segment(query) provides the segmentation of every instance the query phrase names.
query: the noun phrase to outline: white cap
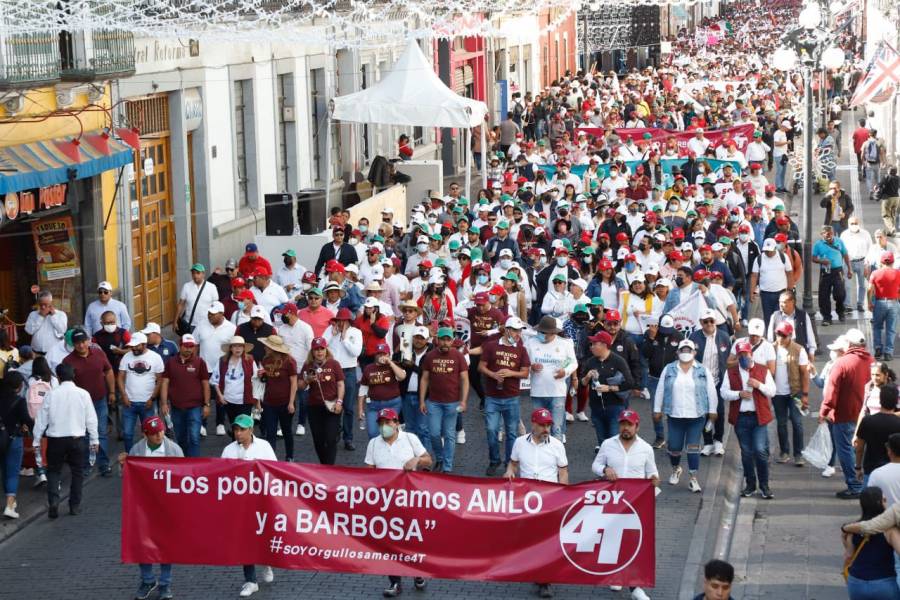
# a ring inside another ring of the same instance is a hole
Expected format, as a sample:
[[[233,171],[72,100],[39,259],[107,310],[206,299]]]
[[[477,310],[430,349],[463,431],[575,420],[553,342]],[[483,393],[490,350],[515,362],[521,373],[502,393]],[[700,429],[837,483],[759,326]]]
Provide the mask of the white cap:
[[[426,236],[422,235],[419,235],[417,239],[417,243],[427,243],[430,241],[429,240]]]
[[[346,265],[345,267],[345,271],[348,272],[352,272],[358,275],[359,273],[359,267],[354,263],[349,264],[351,265]]]
[[[693,351],[696,351],[696,346],[692,340],[688,339],[684,339],[679,342],[678,347],[679,351],[682,348],[688,348]]]
[[[197,342],[193,335],[189,334],[186,334],[182,336],[180,341],[181,345],[191,344],[192,345],[197,345]]]
[[[645,275],[641,272],[637,272],[633,277],[632,276],[631,283],[637,282],[646,283]]]
[[[568,283],[571,285],[575,285],[582,289],[583,291],[586,290],[587,284],[587,282],[582,278],[578,278],[573,280],[572,280]]]
[[[393,209],[391,207],[387,206],[381,210],[382,215],[383,214],[389,214],[393,215],[394,213]]]
[[[663,277],[658,279],[654,284],[654,287],[659,286],[665,287],[671,289],[673,285],[673,282],[667,278]]]
[[[386,257],[383,257],[379,262],[380,265],[393,266],[393,263],[391,259]]]
[[[505,321],[504,327],[511,329],[522,330],[526,328],[526,324],[517,317],[510,317]]]
[[[786,120],[784,120],[781,122],[781,126],[786,128],[787,129],[792,129],[792,125],[790,121]]]
[[[758,318],[754,318],[749,321],[747,326],[749,335],[765,336],[765,325],[763,320]]]
[[[503,248],[505,249],[500,250],[499,255],[500,257],[507,256],[511,257],[514,255],[513,254],[512,250],[508,248]]]
[[[140,332],[136,332],[131,336],[130,340],[126,346],[132,347],[147,343],[147,338],[144,334]]]
[[[250,314],[250,318],[259,318],[265,320],[267,315],[265,308],[259,305],[254,305],[251,309]]]
[[[838,351],[836,350],[846,351],[848,347],[848,341],[844,335],[841,335],[826,347],[830,350]]]
[[[113,287],[111,283],[107,281],[102,281],[97,285],[98,290],[103,289],[111,292],[113,289]]]
[[[765,251],[775,251],[777,248],[777,242],[772,238],[768,238],[764,240],[762,250]]]
[[[700,312],[699,319],[701,321],[708,319],[714,319],[717,325],[720,324],[721,315],[715,310],[710,308],[706,308]]]
[[[380,301],[376,298],[371,296],[366,298],[364,302],[364,307],[379,307],[380,305]]]
[[[424,326],[417,326],[413,331],[413,335],[422,337],[426,339],[430,339],[430,332],[428,328]]]
[[[649,265],[642,272],[646,275],[659,275],[659,266],[657,263],[653,263]]]
[[[145,335],[154,334],[161,334],[161,330],[160,325],[154,322],[148,322],[145,327],[141,332]]]
[[[720,252],[724,250],[724,245],[718,242],[713,243],[711,246],[712,251],[716,252]]]
[[[216,302],[211,303],[208,309],[208,314],[213,314],[224,313],[224,305],[220,302],[216,301]]]
[[[862,331],[856,328],[851,328],[845,332],[844,336],[849,344],[858,345],[865,345],[865,337]]]
[[[402,229],[404,228],[404,225],[402,221],[398,220],[394,220],[392,224],[392,227]]]
[[[428,282],[430,284],[441,284],[445,282],[445,278],[444,278],[443,274],[430,274]]]

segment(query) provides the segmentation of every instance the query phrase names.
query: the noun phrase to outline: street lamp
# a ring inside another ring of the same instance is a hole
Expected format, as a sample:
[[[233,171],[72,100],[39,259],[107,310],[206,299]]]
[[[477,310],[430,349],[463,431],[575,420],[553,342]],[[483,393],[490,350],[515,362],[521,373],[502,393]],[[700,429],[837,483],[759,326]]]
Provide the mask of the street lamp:
[[[813,216],[812,198],[813,194],[813,143],[814,129],[812,80],[816,72],[822,69],[834,69],[841,66],[845,59],[843,50],[837,46],[837,37],[823,26],[823,14],[820,5],[815,0],[808,3],[798,16],[798,27],[787,31],[782,37],[780,46],[772,55],[773,68],[783,71],[791,71],[800,68],[804,82],[805,114],[803,129],[804,143],[803,187],[803,210],[804,226],[803,247],[804,273],[803,308],[808,312],[813,309],[812,292],[812,270],[811,251],[813,236],[812,220]],[[827,320],[831,315],[823,315]]]

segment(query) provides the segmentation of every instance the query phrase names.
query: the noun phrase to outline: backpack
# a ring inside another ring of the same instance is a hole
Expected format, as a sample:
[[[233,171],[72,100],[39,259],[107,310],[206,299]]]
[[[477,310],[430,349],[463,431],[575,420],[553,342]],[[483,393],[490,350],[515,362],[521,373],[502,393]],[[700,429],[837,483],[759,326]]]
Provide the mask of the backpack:
[[[786,266],[786,261],[785,252],[778,250],[777,253],[779,256],[783,265]],[[756,261],[759,266],[760,271],[761,269],[761,261],[764,254],[761,250],[757,257],[756,256]]]
[[[865,147],[864,153],[864,157],[867,162],[878,162],[879,158],[879,151],[877,143],[874,141],[869,141]]]
[[[51,391],[51,384],[42,380],[35,379],[31,383],[26,394],[26,401],[29,414],[33,420],[40,410],[47,394]]]

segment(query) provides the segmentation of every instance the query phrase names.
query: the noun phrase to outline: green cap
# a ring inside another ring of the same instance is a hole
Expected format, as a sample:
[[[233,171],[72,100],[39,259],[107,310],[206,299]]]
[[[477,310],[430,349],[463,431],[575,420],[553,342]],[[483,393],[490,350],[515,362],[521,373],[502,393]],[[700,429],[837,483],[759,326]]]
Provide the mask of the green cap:
[[[191,266],[190,270],[192,271],[201,272],[205,272],[205,269],[206,270],[204,265],[200,263],[196,263]]]
[[[449,249],[452,250],[456,250],[460,248],[461,244],[459,240],[455,239],[449,242]]]
[[[658,213],[662,213],[663,211],[663,207],[659,205],[658,205],[652,209],[654,212]]]
[[[590,182],[590,188],[593,189],[599,187],[599,181],[595,179],[591,179]]]
[[[481,205],[488,205],[489,203],[488,199],[484,198],[480,198],[478,204]]]
[[[763,135],[761,131],[755,131],[753,135],[753,137],[762,137],[762,135]]]
[[[592,306],[604,306],[604,302],[602,298],[600,297],[592,297],[590,302]]]
[[[546,145],[545,141],[542,139],[541,139],[537,141],[537,145],[542,147]]]
[[[587,313],[589,312],[586,304],[576,304],[573,310],[573,314],[575,313],[582,312]]]
[[[697,212],[693,210],[689,210],[686,214],[686,217],[695,217],[697,216]]]
[[[500,202],[504,202],[508,200],[513,200],[513,198],[511,195],[507,194],[503,193],[505,194],[501,194],[500,201]]]
[[[462,215],[461,213],[457,220],[457,224],[460,221],[466,221],[468,224],[470,221],[469,217],[465,214],[463,213]]]
[[[481,247],[477,247],[471,249],[470,253],[472,260],[479,259],[483,258],[483,250]]]
[[[503,220],[497,223],[497,228],[500,229],[507,229],[509,228],[509,224],[507,221]]]
[[[435,262],[435,266],[438,267],[445,267],[446,265],[446,260],[443,258],[437,258]]]
[[[477,226],[474,225],[470,227],[468,231],[469,233],[480,234],[480,228]]]
[[[454,336],[454,330],[449,327],[440,327],[437,332],[437,338],[448,338],[446,337],[453,338]]]
[[[313,287],[307,291],[307,295],[316,295],[320,297],[323,297],[323,293],[321,289],[317,287]]]
[[[783,204],[779,204],[775,206],[773,210],[776,211],[784,211],[785,209],[784,205]]]
[[[552,279],[554,281],[561,281],[565,282],[567,280],[567,276],[564,274],[560,273],[555,275],[554,275]]]
[[[457,204],[461,206],[468,206],[469,202],[467,198],[461,196],[457,201]]]
[[[519,276],[517,272],[510,270],[501,278],[517,282],[519,282]]]
[[[378,242],[385,242],[384,237],[379,234],[377,234],[373,237],[373,241]]]
[[[431,239],[437,241],[441,241],[442,239],[440,233],[434,233],[431,235]]]
[[[595,253],[595,249],[591,246],[587,246],[582,249],[582,254],[587,255],[594,255]]]
[[[724,236],[720,236],[722,237],[718,238],[718,242],[724,245],[729,245],[732,243],[732,239],[730,237]]]
[[[462,207],[458,206],[457,206],[452,209],[453,214],[454,213],[456,213],[461,214],[463,211]]]
[[[652,134],[648,132],[647,132],[642,135],[643,139],[652,139]]]
[[[237,427],[244,429],[251,429],[254,427],[253,418],[249,415],[245,414],[241,414],[236,416],[232,422],[232,428]]]
[[[282,256],[292,257],[296,257],[296,253],[294,249],[289,249],[284,252],[283,252]]]
[[[563,238],[562,242],[563,242],[564,247],[571,253],[573,249],[571,241],[567,238]]]

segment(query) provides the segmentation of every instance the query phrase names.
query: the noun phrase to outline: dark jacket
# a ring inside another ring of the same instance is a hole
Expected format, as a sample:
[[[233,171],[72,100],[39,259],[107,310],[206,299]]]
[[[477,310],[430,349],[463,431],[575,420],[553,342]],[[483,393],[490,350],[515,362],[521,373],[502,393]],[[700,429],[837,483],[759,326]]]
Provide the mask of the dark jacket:
[[[27,427],[30,431],[34,426],[34,422],[28,413],[27,402],[22,397],[3,389],[0,393],[0,419],[11,437],[22,436],[22,426]]]
[[[900,176],[888,174],[884,176],[878,185],[879,187],[882,199],[891,198],[900,196]]]
[[[598,384],[618,385],[620,393],[635,388],[635,383],[630,370],[625,360],[614,352],[611,352],[605,361],[593,356],[585,363],[585,374],[593,369],[598,370]],[[599,394],[594,390],[591,382],[589,380],[589,399],[592,410],[600,410],[607,405],[623,405],[627,403],[617,392],[607,392]],[[606,383],[612,381],[622,380],[617,383]]]
[[[390,172],[388,160],[384,157],[379,155],[373,159],[368,175],[367,179],[374,187],[386,187],[390,185]]]
[[[632,340],[629,335],[621,328],[613,340],[611,348],[612,352],[622,357],[626,362],[632,374],[636,374],[640,373],[640,354],[636,344]]]
[[[735,283],[735,279],[727,264],[725,262],[714,259],[710,265],[706,265],[701,262],[694,268],[694,272],[701,270],[705,270],[711,272],[720,272],[723,276],[723,286],[730,289],[734,287]]]
[[[340,248],[336,257],[333,243],[330,241],[325,244],[322,247],[314,269],[314,273],[319,273],[323,265],[330,260],[335,259],[345,266],[357,263],[358,257],[355,249],[348,244],[341,244]]]
[[[677,353],[678,345],[682,338],[677,332],[669,335],[658,332],[655,338],[651,339],[645,332],[640,350],[643,357],[647,360],[648,366],[648,371],[650,376],[659,378],[664,367],[677,359]]]
[[[431,344],[428,344],[417,365],[412,362],[406,362],[401,359],[401,352],[395,352],[391,359],[406,372],[406,376],[402,381],[398,382],[402,394],[408,393],[409,383],[411,376],[415,373],[421,382],[421,363],[425,357],[434,348]],[[416,356],[415,349],[413,349],[413,359],[415,362]]]
[[[849,216],[854,212],[854,207],[852,201],[847,193],[842,189],[838,199],[838,203],[843,213],[843,217],[840,221],[842,227],[846,229]],[[832,215],[832,204],[830,196],[828,194],[820,200],[820,207],[825,209],[824,216],[824,225],[831,225],[833,220]]]
[[[273,326],[263,322],[259,329],[254,330],[249,320],[236,328],[236,335],[243,337],[244,341],[253,344],[253,348],[251,351],[252,356],[259,364],[265,355],[266,347],[258,341],[261,338],[265,338],[275,334]]]
[[[715,341],[717,348],[718,370],[718,376],[716,382],[717,390],[723,380],[726,372],[726,362],[730,352],[731,344],[729,335],[721,329],[716,329]],[[688,337],[696,345],[696,359],[701,362],[706,348],[706,335],[701,329],[697,329]]]

